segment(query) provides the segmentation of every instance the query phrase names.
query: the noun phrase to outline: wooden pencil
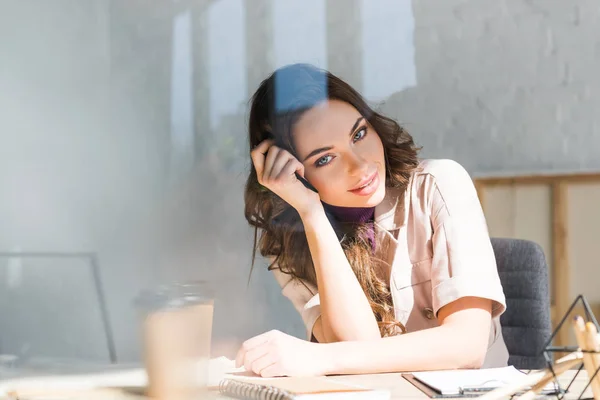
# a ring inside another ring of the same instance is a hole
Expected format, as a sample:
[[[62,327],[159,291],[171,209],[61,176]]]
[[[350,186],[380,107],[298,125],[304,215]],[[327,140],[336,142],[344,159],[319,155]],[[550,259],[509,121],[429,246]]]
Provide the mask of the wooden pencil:
[[[589,377],[591,378],[597,367],[593,354],[585,352],[591,349],[591,345],[589,336],[584,319],[580,316],[576,316],[573,323],[573,327],[578,346],[583,352],[583,360],[584,366]],[[600,400],[600,381],[594,380],[590,385],[595,399]]]
[[[590,380],[595,373],[595,375],[592,380],[591,384],[595,399],[600,400],[600,373],[596,374],[596,372],[600,366],[600,354],[597,352],[600,352],[600,343],[598,340],[598,332],[596,326],[591,322],[587,322],[585,325],[586,330],[585,335],[586,333],[587,350],[596,352],[595,354],[591,353],[588,353],[592,361],[592,371],[588,372]],[[599,388],[594,391],[594,387]]]

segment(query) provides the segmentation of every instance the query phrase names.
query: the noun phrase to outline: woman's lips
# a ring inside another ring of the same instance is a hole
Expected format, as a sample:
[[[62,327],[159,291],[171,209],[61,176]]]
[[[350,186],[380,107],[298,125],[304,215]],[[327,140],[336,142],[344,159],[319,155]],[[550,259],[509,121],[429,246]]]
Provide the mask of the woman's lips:
[[[377,170],[373,175],[368,181],[358,188],[349,190],[351,193],[362,196],[367,196],[373,194],[377,189],[379,185],[379,178]]]

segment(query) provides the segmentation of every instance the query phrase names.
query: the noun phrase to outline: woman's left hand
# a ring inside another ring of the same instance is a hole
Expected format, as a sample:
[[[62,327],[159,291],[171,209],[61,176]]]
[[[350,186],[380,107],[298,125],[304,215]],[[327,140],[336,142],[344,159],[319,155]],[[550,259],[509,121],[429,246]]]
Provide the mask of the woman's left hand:
[[[251,371],[263,377],[288,376],[316,376],[326,374],[326,365],[332,361],[324,354],[325,344],[312,343],[286,334],[279,331],[274,330],[250,339],[244,342],[236,357],[236,367],[244,366],[247,371]]]

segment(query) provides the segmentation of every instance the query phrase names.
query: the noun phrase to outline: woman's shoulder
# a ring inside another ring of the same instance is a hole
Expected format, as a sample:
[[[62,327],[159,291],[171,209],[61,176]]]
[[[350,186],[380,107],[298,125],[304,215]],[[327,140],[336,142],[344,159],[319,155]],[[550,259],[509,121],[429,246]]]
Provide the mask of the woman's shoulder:
[[[447,201],[454,197],[461,197],[474,191],[474,184],[467,170],[459,163],[453,160],[447,159],[425,159],[420,161],[419,165],[414,172],[409,188],[412,197],[423,198],[431,198],[437,194],[441,194]]]
[[[471,181],[470,175],[464,167],[459,163],[450,159],[424,159],[419,162],[419,166],[415,169],[414,176],[415,178],[424,177],[431,177],[438,182],[458,182],[466,180]]]

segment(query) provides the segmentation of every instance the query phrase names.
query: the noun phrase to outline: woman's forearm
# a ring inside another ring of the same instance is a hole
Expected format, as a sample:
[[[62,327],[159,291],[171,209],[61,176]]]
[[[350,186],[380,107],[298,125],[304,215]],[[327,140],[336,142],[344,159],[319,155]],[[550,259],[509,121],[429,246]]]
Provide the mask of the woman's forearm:
[[[356,341],[321,345],[323,350],[323,361],[325,368],[324,374],[348,374],[394,372],[470,368],[480,368],[485,357],[488,337],[486,335],[470,334],[464,329],[443,325],[438,327],[392,337],[369,341]]]
[[[337,236],[322,207],[318,208],[301,216],[303,222],[310,251],[316,272],[321,308],[321,329],[327,342],[354,340],[368,340],[380,338],[379,328],[369,303],[339,243]]]

